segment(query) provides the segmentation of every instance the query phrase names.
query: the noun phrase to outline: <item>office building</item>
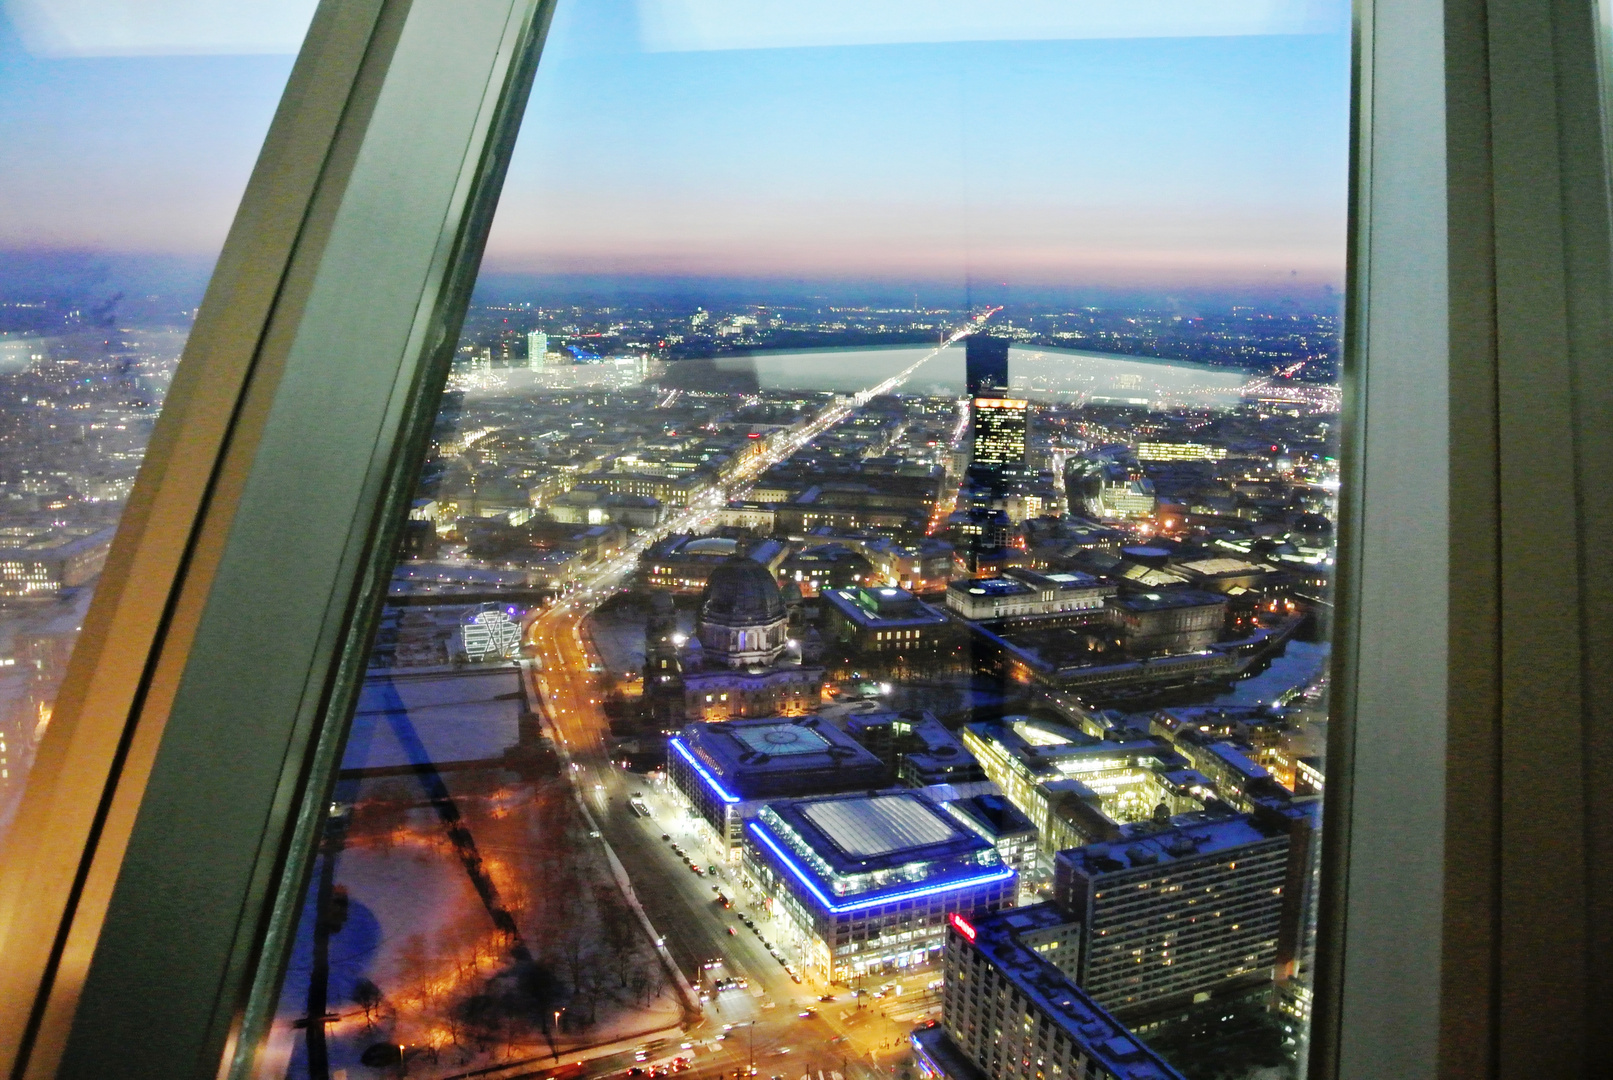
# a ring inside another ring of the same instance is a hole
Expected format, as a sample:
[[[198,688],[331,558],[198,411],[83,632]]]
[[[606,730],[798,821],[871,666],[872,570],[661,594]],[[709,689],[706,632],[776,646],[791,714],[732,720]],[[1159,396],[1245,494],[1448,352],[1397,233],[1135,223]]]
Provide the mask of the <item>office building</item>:
[[[1037,875],[1039,860],[1038,855],[1037,832],[1033,823],[1007,799],[999,794],[983,794],[945,802],[944,809],[966,827],[994,845],[1005,862],[1020,875],[1022,889]]]
[[[65,528],[52,530],[23,530],[0,541],[0,599],[45,599],[55,597],[65,588],[74,588],[88,583],[101,571],[110,550],[114,529]]]
[[[691,725],[669,741],[668,776],[675,788],[688,800],[695,815],[709,826],[721,845],[731,850],[738,848],[741,823],[766,800],[879,788],[886,784],[889,772],[884,762],[830,724],[810,718],[774,718]]]
[[[974,426],[971,469],[1001,472],[1004,467],[1024,465],[1026,454],[1028,401],[1016,398],[978,397],[973,400],[973,422]]]
[[[911,1038],[920,1072],[928,1080],[1153,1080],[1181,1080],[1179,1073],[1124,1026],[1068,975],[1071,954],[1079,950],[1077,929],[1055,905],[1045,904],[994,913],[961,914],[950,918],[946,938],[942,1025],[917,1031]]]
[[[1218,461],[1226,458],[1227,450],[1223,447],[1193,442],[1142,442],[1137,445],[1136,455],[1139,461]]]
[[[1084,930],[1077,982],[1100,1004],[1124,1019],[1144,1018],[1159,1011],[1270,982],[1278,961],[1291,833],[1283,823],[1258,816],[1194,814],[1174,819],[1167,829],[1151,825],[1126,829],[1113,841],[1060,852],[1054,864],[1055,900]]]
[[[992,397],[1009,388],[1009,340],[976,333],[965,338],[966,387],[969,398]]]
[[[1123,823],[1154,820],[1201,809],[1218,799],[1211,781],[1189,767],[1187,760],[1163,739],[1145,738],[1122,741],[1106,739],[1055,723],[1021,716],[966,725],[961,742],[999,789],[1035,826],[1043,854],[1050,860],[1057,851],[1119,837]]]
[[[1017,888],[1015,871],[1003,863],[994,845],[964,827],[916,792],[899,791],[770,802],[745,826],[744,867],[764,895],[781,908],[805,966],[819,980],[842,982],[867,975],[922,966],[940,960],[948,914],[994,910],[1012,904]]]
[[[847,589],[827,589],[822,592],[820,608],[824,616],[827,636],[841,641],[860,653],[907,653],[936,648],[946,636],[951,623],[940,610],[916,598],[907,590],[889,586],[872,588],[855,586]]]
[[[546,333],[539,331],[532,331],[527,334],[528,356],[528,368],[538,368],[548,364],[548,338]]]

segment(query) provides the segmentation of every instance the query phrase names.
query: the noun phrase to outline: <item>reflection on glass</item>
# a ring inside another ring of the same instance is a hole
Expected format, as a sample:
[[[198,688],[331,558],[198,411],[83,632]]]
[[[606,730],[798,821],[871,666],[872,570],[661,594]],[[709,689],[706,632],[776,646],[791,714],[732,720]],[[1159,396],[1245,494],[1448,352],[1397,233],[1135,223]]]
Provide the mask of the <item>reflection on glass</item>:
[[[290,55],[224,56],[225,52],[282,53],[293,51],[311,13],[294,4],[266,41],[264,28],[241,24],[218,41],[189,27],[162,28],[154,10],[137,31],[118,19],[21,1],[0,10],[0,338],[0,837],[9,829],[87,608],[205,284],[291,66]],[[211,28],[224,32],[227,16]]]
[[[717,5],[561,6],[405,533],[260,1075],[267,1076],[763,1076],[778,1080],[1289,1077],[1303,1072],[1327,690],[1347,89],[1344,24],[1311,5],[1279,27],[1029,25],[1041,7],[1008,5],[1012,41],[945,5],[893,28],[863,16],[715,17]]]

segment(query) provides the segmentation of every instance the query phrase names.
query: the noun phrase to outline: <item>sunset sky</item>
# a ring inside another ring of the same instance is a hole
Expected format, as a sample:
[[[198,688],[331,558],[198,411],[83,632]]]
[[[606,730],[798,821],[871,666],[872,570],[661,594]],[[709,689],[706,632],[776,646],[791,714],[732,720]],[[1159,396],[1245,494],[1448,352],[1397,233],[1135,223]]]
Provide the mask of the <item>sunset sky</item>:
[[[489,246],[489,272],[1009,283],[1026,286],[1340,284],[1343,269],[1348,107],[1348,38],[1342,5],[1302,0],[1139,0],[1129,7],[1078,0],[980,4],[825,0],[810,11],[769,0],[562,0]],[[127,28],[49,23],[50,0],[7,0],[0,51],[0,251],[211,257],[221,242],[290,65],[287,4],[240,3],[237,24],[202,26],[176,17],[169,40],[146,40]],[[112,0],[76,0],[73,11],[90,11]]]

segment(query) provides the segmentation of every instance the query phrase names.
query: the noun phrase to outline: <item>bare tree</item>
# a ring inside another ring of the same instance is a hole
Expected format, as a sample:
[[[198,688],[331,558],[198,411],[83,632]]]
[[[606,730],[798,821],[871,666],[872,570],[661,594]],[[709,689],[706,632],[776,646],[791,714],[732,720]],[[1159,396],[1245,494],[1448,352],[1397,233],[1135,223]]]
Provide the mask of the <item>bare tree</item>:
[[[355,984],[351,993],[352,1001],[364,1011],[367,1031],[374,1029],[374,1014],[382,1000],[382,993],[375,983],[367,978],[360,978]]]

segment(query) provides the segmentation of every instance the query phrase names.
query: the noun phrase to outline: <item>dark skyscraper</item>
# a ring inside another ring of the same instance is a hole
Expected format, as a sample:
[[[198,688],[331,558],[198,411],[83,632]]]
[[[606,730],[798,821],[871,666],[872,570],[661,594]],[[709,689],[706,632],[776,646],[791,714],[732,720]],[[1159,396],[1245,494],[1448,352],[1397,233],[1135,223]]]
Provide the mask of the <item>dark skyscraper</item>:
[[[966,338],[966,385],[970,398],[995,396],[1009,388],[1008,356],[1009,340],[974,334]]]

